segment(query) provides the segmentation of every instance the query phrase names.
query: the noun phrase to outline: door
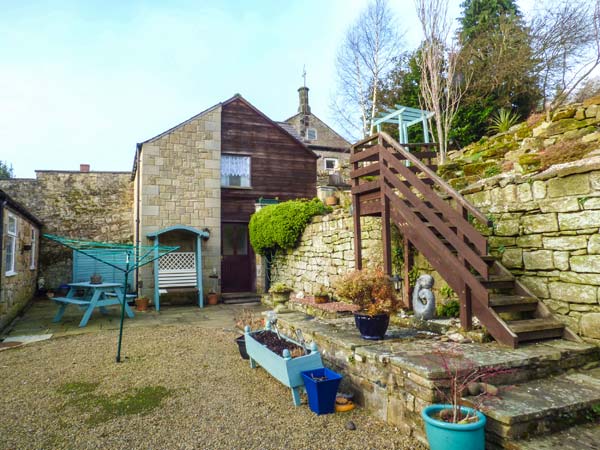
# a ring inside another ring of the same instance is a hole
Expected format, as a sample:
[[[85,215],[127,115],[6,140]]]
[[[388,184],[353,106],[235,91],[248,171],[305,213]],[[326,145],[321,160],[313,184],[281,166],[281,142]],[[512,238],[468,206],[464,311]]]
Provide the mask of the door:
[[[222,292],[247,292],[252,290],[252,257],[249,244],[248,231],[248,227],[246,223],[222,223],[222,263],[221,269],[222,279]]]

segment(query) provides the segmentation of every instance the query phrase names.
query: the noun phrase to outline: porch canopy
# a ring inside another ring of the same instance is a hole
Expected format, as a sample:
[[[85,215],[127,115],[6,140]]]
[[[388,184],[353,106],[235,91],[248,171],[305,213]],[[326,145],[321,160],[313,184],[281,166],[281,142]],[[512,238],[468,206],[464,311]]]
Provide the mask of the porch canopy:
[[[386,108],[386,113],[380,113],[378,118],[372,124],[377,127],[377,131],[381,132],[381,124],[385,123],[398,124],[399,136],[398,142],[402,144],[408,144],[408,127],[421,123],[423,124],[423,143],[429,143],[429,138],[428,119],[433,116],[433,112],[400,105],[395,105],[396,109],[392,109]]]
[[[154,304],[157,311],[160,311],[160,293],[167,293],[167,289],[188,288],[196,288],[198,295],[198,304],[202,309],[204,300],[203,295],[202,270],[202,255],[201,240],[209,238],[210,234],[208,230],[200,230],[191,226],[179,225],[175,225],[158,231],[146,234],[148,238],[154,241],[154,247],[158,249],[159,245],[160,236],[173,232],[186,232],[195,236],[195,250],[192,252],[187,251],[173,252],[167,255],[163,258],[154,260]]]

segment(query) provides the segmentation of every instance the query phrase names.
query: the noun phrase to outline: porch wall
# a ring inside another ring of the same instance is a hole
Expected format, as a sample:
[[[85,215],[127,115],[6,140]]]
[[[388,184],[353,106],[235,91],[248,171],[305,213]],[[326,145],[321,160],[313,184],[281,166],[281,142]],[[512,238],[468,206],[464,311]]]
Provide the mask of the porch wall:
[[[220,168],[221,136],[221,107],[219,106],[144,144],[142,148],[140,165],[136,176],[141,177],[140,199],[140,235],[142,245],[152,245],[153,242],[146,238],[147,234],[175,225],[183,225],[201,229],[207,228],[211,231],[209,240],[202,243],[203,275],[203,284],[206,292],[212,287],[211,280],[207,277],[215,270],[220,277],[221,209]],[[140,280],[142,284],[142,294],[152,298],[154,289],[153,264],[140,268]]]

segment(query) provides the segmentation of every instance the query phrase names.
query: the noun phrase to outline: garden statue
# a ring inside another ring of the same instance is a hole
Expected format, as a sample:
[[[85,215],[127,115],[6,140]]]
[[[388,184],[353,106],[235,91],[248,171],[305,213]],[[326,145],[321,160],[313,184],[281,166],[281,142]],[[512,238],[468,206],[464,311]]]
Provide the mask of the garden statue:
[[[434,284],[433,276],[425,274],[420,276],[417,280],[413,292],[413,298],[412,300],[414,313],[415,317],[424,320],[429,320],[434,318],[435,310],[435,298],[431,289]]]

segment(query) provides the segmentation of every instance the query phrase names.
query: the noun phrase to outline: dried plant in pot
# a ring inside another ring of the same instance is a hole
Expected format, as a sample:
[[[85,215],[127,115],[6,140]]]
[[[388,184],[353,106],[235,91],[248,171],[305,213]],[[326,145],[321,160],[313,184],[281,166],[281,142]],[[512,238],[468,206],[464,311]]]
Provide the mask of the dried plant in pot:
[[[354,315],[356,325],[362,337],[369,340],[380,340],[384,338],[389,322],[389,315],[396,311],[398,303],[391,278],[382,270],[377,268],[357,270],[347,274],[335,284],[336,295],[342,300],[356,305],[360,308]]]
[[[485,433],[486,417],[479,411],[485,401],[498,395],[498,388],[488,383],[490,379],[500,375],[510,374],[513,369],[508,369],[489,367],[480,367],[466,357],[457,344],[451,344],[435,349],[430,356],[441,365],[445,373],[445,382],[443,388],[436,386],[441,403],[428,406],[422,410],[421,415],[425,423],[425,429],[431,450],[463,450],[467,448],[475,450],[485,450]],[[467,400],[462,399],[467,395],[474,395]]]
[[[148,309],[149,305],[149,301],[150,301],[148,297],[142,297],[137,297],[135,300],[136,310],[139,311],[145,311]]]
[[[316,291],[314,294],[314,297],[315,303],[319,304],[323,304],[328,302],[329,300],[330,294],[327,288],[323,285],[318,285]]]

